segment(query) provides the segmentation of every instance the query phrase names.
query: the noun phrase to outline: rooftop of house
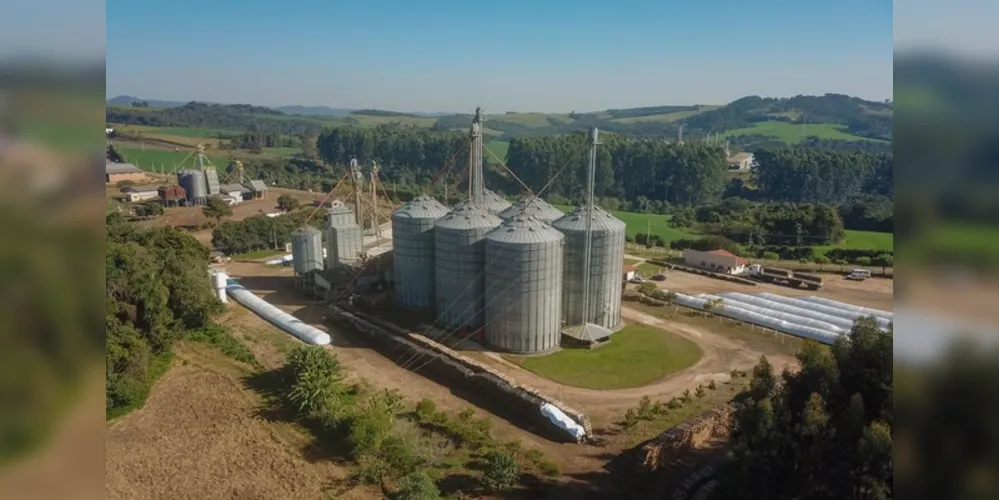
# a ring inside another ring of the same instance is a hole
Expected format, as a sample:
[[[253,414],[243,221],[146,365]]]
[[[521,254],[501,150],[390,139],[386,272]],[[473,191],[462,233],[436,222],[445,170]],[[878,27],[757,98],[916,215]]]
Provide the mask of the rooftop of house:
[[[749,160],[753,158],[753,153],[744,152],[742,153],[737,153],[728,157],[727,162],[732,163],[740,163]]]

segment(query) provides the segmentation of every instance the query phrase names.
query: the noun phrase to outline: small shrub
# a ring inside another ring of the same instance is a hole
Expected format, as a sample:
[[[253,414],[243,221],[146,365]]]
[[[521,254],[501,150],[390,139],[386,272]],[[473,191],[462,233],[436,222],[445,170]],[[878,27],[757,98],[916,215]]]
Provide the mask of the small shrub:
[[[538,461],[537,463],[539,470],[542,474],[546,476],[553,477],[560,475],[560,469],[557,464],[550,460],[545,458]]]
[[[398,488],[396,492],[389,497],[393,500],[434,500],[439,499],[441,494],[433,480],[425,471],[415,471],[401,478],[398,483]]]
[[[699,385],[696,389],[695,393],[696,397],[701,398],[705,396],[706,392],[705,388],[701,385]]]
[[[416,413],[420,418],[422,420],[431,420],[436,412],[436,404],[432,400],[425,398],[418,402],[415,409]]]
[[[668,402],[667,407],[670,409],[677,409],[681,408],[683,403],[677,398],[674,397]]]
[[[474,416],[475,412],[474,408],[467,407],[458,414],[459,421],[467,422]]]
[[[716,382],[713,380],[711,380],[708,385],[707,388],[710,390],[716,390],[717,388]]]
[[[496,492],[506,490],[512,487],[518,482],[520,474],[519,466],[515,460],[509,454],[499,450],[489,450],[484,457],[485,465],[483,477],[485,485],[492,491]]]
[[[684,404],[689,403],[692,399],[691,393],[690,392],[688,388],[687,390],[685,390],[680,399]]]
[[[628,409],[625,414],[623,419],[622,426],[626,429],[630,429],[636,426],[640,420],[634,409]]]
[[[638,405],[637,410],[637,417],[641,419],[649,419],[652,415],[652,403],[650,397],[646,395],[641,398]]]

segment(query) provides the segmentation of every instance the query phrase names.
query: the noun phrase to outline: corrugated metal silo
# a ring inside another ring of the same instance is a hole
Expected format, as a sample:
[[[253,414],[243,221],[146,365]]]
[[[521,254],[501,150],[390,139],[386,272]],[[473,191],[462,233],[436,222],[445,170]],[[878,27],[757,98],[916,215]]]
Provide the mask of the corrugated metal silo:
[[[483,189],[481,206],[491,213],[495,215],[499,214],[502,211],[510,207],[511,205],[508,201],[494,192],[487,189]]]
[[[516,353],[540,353],[553,350],[559,347],[561,324],[564,235],[543,221],[523,216],[516,216],[485,236],[485,288],[486,316],[485,336],[488,343],[497,348]]]
[[[610,329],[617,327],[621,321],[621,289],[626,228],[625,223],[599,207],[594,206],[591,227],[590,291],[588,322]],[[586,207],[580,206],[551,224],[566,236],[563,300],[563,313],[568,325],[577,325],[583,323],[583,306],[586,229]]]
[[[189,203],[196,204],[204,204],[208,196],[205,178],[202,172],[197,170],[182,170],[177,173],[178,179],[178,184],[184,188]]]
[[[434,240],[433,229],[435,221],[448,214],[447,208],[432,197],[418,196],[394,211],[392,215],[392,231],[394,251],[394,275],[396,304],[400,307],[412,310],[431,310],[434,302]]]
[[[549,223],[562,217],[564,213],[542,199],[532,195],[524,198],[520,200],[515,204],[509,207],[498,214],[502,219],[507,220],[521,214],[541,220]]]
[[[328,212],[326,223],[327,267],[331,269],[341,264],[347,264],[354,265],[358,263],[360,255],[363,251],[363,235],[362,228],[357,224],[353,212],[346,206],[341,205],[332,207]]]
[[[217,172],[213,167],[209,169],[205,169],[203,172],[205,179],[207,192],[209,196],[214,195],[220,194],[220,184]]]
[[[293,267],[296,274],[306,274],[315,270],[323,271],[323,256],[322,235],[321,231],[311,226],[303,226],[291,233]]]
[[[435,287],[436,305],[439,321],[449,327],[466,326],[476,328],[484,325],[484,265],[485,261],[484,240],[486,233],[500,225],[502,220],[469,201],[457,203],[453,210],[434,224],[435,252]]]

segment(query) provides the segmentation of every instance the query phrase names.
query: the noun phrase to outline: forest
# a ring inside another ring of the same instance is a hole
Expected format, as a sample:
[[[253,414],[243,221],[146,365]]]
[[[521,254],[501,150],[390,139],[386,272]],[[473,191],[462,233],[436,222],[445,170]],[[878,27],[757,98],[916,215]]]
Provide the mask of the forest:
[[[170,227],[143,230],[127,223],[120,213],[112,213],[106,217],[106,410],[108,418],[123,413],[141,404],[147,396],[151,382],[169,366],[172,345],[176,342],[213,325],[213,317],[221,308],[221,303],[215,298],[208,276],[208,248],[183,231]]]
[[[777,373],[765,358],[755,367],[749,390],[735,407],[733,432],[730,441],[731,459],[723,469],[719,498],[746,499],[890,499],[893,495],[893,333],[879,331],[872,319],[860,319],[851,333],[828,350],[811,343],[797,354],[801,371]]]

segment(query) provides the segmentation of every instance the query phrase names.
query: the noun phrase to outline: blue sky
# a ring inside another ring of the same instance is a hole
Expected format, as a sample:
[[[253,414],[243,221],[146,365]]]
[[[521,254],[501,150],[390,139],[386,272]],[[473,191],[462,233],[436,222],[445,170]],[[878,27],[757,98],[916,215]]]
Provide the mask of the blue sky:
[[[304,0],[279,2],[250,0],[106,1],[107,94],[171,100],[197,100],[275,105],[293,104],[409,111],[469,111],[479,104],[490,111],[579,111],[662,104],[724,103],[746,95],[784,96],[836,92],[880,100],[892,96],[892,2],[884,0],[766,0],[759,2],[735,0],[500,1]]]

